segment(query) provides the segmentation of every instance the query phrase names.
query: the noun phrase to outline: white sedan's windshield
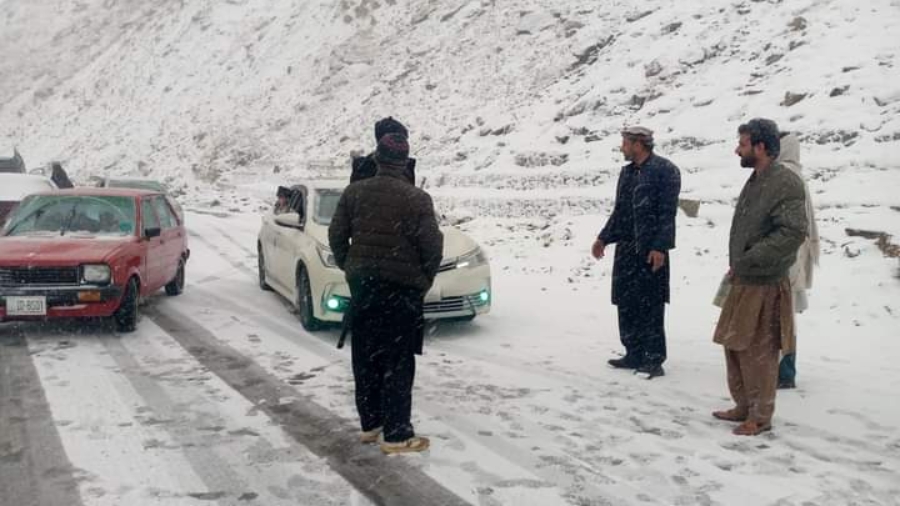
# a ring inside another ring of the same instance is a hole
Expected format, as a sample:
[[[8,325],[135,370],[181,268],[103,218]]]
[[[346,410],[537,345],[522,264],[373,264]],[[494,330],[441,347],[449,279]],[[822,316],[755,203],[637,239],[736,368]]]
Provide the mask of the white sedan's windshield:
[[[324,225],[329,225],[333,216],[342,193],[340,190],[316,190],[316,202],[314,220],[318,223]]]
[[[126,236],[133,234],[135,229],[135,210],[134,199],[128,197],[106,196],[39,195],[26,198],[11,216],[3,234],[7,236],[54,235]]]

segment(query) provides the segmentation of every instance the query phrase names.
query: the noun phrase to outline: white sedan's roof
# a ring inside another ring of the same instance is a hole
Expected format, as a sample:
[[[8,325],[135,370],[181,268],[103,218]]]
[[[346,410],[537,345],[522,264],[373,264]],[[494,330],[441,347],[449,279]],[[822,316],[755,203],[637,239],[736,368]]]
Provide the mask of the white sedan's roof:
[[[309,190],[318,190],[322,189],[333,190],[342,190],[349,185],[349,180],[329,179],[316,179],[312,180],[299,181],[295,184],[304,186]]]

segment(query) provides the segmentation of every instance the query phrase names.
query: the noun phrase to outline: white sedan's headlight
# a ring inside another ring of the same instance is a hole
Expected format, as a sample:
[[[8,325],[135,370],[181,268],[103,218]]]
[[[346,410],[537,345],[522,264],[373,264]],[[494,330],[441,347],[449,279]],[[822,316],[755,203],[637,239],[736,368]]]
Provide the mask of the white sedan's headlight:
[[[101,284],[110,282],[111,278],[111,271],[109,266],[101,264],[90,264],[81,266],[83,272],[82,277],[84,282]]]
[[[330,249],[323,245],[316,243],[316,249],[321,261],[322,261],[323,265],[329,268],[338,268],[333,254]]]
[[[486,264],[488,260],[486,255],[480,247],[476,247],[475,249],[459,257],[456,262],[456,269],[467,268],[474,268]]]

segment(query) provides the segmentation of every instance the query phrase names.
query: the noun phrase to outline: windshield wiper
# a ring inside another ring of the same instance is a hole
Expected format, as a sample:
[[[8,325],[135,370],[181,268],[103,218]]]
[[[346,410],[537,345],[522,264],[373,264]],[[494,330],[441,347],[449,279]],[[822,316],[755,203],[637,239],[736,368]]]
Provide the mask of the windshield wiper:
[[[73,206],[71,211],[68,216],[60,231],[60,236],[64,236],[66,232],[69,228],[76,215],[76,210],[78,205],[77,201]]]

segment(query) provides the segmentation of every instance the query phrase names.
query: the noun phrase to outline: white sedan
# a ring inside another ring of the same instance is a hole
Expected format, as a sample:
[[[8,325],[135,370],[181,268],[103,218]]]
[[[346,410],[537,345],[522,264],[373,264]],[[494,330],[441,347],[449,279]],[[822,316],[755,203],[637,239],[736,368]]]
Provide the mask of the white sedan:
[[[343,273],[337,266],[328,245],[328,226],[346,183],[331,181],[313,181],[291,187],[290,192],[292,196],[286,208],[277,207],[264,216],[258,238],[258,262],[259,282],[262,289],[274,290],[292,302],[297,308],[301,324],[308,330],[316,330],[323,327],[326,322],[340,322],[350,300],[350,292]],[[443,260],[433,285],[424,300],[425,317],[429,319],[445,318],[471,321],[477,315],[489,312],[492,298],[490,268],[486,255],[474,240],[454,227],[440,227],[444,237]]]

